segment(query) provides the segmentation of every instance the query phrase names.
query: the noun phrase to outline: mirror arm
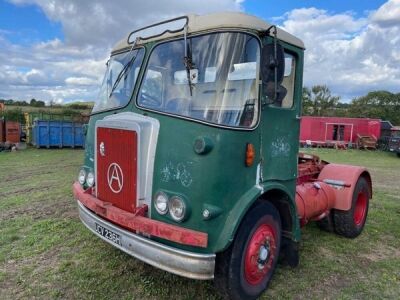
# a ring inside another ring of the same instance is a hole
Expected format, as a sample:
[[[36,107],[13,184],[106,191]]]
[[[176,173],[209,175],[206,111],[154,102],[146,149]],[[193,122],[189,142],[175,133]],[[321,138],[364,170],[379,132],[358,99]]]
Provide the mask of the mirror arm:
[[[277,99],[278,97],[278,92],[277,71],[278,73],[277,64],[277,59],[278,61],[277,54],[277,29],[276,25],[271,25],[266,31],[266,35],[274,37],[273,38],[274,46],[274,101],[273,99],[274,103]],[[273,30],[272,34],[271,36],[271,31]]]

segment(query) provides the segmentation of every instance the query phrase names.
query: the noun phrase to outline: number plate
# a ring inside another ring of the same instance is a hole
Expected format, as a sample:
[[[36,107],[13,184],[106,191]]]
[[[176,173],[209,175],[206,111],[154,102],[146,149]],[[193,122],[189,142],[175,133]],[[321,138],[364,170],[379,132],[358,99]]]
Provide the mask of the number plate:
[[[116,244],[121,245],[121,242],[120,235],[115,233],[112,231],[96,223],[95,224],[96,228],[96,232],[102,236],[115,243]]]

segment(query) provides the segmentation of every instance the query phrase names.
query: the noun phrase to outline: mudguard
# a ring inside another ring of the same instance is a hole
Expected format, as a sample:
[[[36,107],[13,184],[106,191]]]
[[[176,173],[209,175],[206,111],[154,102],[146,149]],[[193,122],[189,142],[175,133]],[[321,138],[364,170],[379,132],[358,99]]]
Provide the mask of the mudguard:
[[[335,164],[327,164],[322,170],[317,179],[331,185],[332,186],[336,196],[335,204],[333,208],[346,211],[350,209],[352,202],[354,190],[357,182],[360,177],[363,176],[365,177],[368,183],[370,192],[369,194],[372,198],[372,187],[371,178],[370,174],[366,168],[358,166]]]
[[[257,185],[253,187],[239,199],[229,214],[228,218],[226,219],[225,226],[221,233],[215,248],[219,250],[216,252],[222,251],[229,247],[229,246],[234,239],[236,231],[241,223],[243,218],[254,203],[264,194],[273,190],[278,190],[287,195],[291,213],[293,226],[292,231],[292,237],[293,241],[299,241],[301,236],[299,223],[296,211],[296,206],[294,200],[291,196],[293,193],[290,192],[286,186],[276,182],[266,182],[263,184]]]

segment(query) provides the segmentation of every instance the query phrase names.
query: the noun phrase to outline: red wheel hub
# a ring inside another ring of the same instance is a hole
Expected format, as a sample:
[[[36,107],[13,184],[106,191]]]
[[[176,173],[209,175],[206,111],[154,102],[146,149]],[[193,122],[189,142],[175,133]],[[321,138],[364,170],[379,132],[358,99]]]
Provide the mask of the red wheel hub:
[[[367,196],[364,192],[360,192],[358,195],[357,200],[355,206],[353,218],[355,225],[359,226],[360,225],[363,223],[366,216],[367,206],[368,201]]]
[[[265,224],[261,224],[256,230],[248,243],[246,250],[245,249],[244,272],[245,278],[249,284],[256,285],[260,283],[267,275],[272,269],[272,265],[275,259],[276,253],[276,232],[274,228],[269,225]]]

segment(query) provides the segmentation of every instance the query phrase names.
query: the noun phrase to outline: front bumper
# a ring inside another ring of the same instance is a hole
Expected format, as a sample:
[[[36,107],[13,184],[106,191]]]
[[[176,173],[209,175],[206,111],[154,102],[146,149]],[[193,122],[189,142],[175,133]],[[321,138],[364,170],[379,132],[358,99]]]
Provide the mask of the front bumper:
[[[80,219],[86,226],[90,230],[99,237],[114,246],[134,257],[160,269],[182,276],[189,278],[206,280],[214,278],[215,258],[215,254],[200,254],[182,250],[159,243],[124,229],[100,217],[86,207],[83,203],[89,204],[91,208],[98,209],[98,204],[103,205],[99,199],[97,203],[90,202],[96,200],[93,196],[84,193],[81,187],[74,184],[74,196],[78,203],[79,213]],[[120,239],[118,244],[104,237],[96,231],[96,224],[119,235]],[[130,221],[136,218],[134,223],[147,222],[151,222],[154,220],[146,220],[142,217],[130,217]],[[179,240],[184,241],[188,239],[178,234]],[[112,214],[108,211],[110,207],[106,206],[107,216]],[[144,226],[151,232],[151,226]],[[166,232],[170,225],[165,224]],[[170,230],[179,228],[170,227]],[[115,209],[117,213],[123,213]],[[139,231],[143,229],[138,226]],[[189,239],[189,242],[193,241],[193,239]],[[149,225],[150,223],[141,225]],[[185,230],[181,229],[185,234]]]
[[[189,278],[206,280],[214,278],[215,254],[199,254],[181,250],[164,245],[120,228],[102,219],[86,208],[83,204],[78,201],[80,219],[86,226],[90,230],[99,237],[114,246],[134,257],[153,266],[172,273]],[[100,235],[96,230],[96,223],[99,225],[120,235],[120,245],[116,244]]]

